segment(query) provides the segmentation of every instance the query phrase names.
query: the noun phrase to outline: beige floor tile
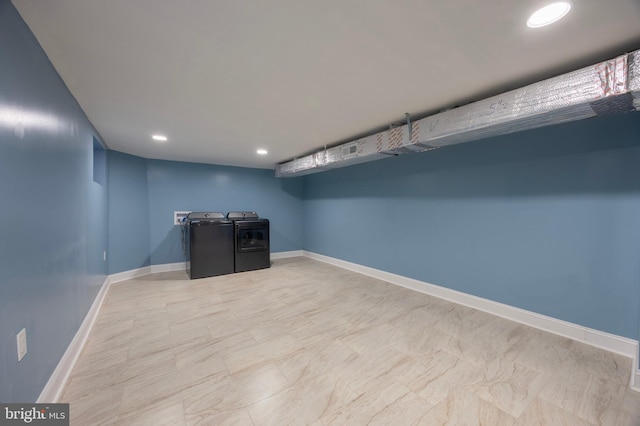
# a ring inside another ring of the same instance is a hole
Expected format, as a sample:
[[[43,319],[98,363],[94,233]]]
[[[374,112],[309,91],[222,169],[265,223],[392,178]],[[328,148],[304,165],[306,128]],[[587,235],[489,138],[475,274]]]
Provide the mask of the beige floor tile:
[[[371,352],[367,354],[359,354],[356,358],[350,359],[334,367],[332,371],[348,384],[355,391],[359,394],[365,393],[371,385],[375,386],[385,384],[389,384],[389,376],[393,379],[402,375],[406,369],[410,368],[411,364],[408,357],[390,347],[380,347],[378,348],[372,348]]]
[[[396,411],[397,407],[393,409],[389,408],[396,403],[403,404],[399,401],[404,397],[412,393],[410,389],[398,382],[379,388],[375,388],[361,394],[356,398],[337,409],[321,417],[321,421],[326,424],[347,425],[365,425],[374,421],[374,419],[386,417],[391,411]],[[422,402],[415,394],[411,397],[415,401],[420,401],[424,407],[425,411],[432,407],[426,402]],[[420,406],[413,409],[419,410]]]
[[[66,397],[67,392],[65,390],[60,402],[66,402],[70,404],[70,425],[75,426],[79,426],[94,425],[98,426],[115,424],[118,416],[123,394],[124,385],[115,385],[104,389],[98,390],[80,399],[72,400]]]
[[[631,366],[632,360],[624,357],[620,355],[578,342],[574,342],[571,348],[570,357],[570,362],[563,367],[572,374],[576,372],[588,371],[596,377],[613,381],[626,388],[629,384]]]
[[[168,334],[171,323],[168,313],[165,308],[161,308],[139,313],[134,316],[134,322],[133,327],[130,331],[129,337],[132,341],[145,338],[149,339],[155,336],[160,336]]]
[[[198,295],[196,302],[197,307],[200,315],[205,316],[224,311],[229,311],[229,309],[224,302],[219,294],[215,293],[216,289],[206,289],[210,293],[206,294]]]
[[[181,346],[174,349],[173,354],[177,372],[180,376],[181,380],[188,382],[196,382],[204,378],[214,375],[227,375],[229,372],[227,366],[223,357],[216,354],[216,350],[211,350],[211,346],[201,340],[198,340]]]
[[[353,325],[342,319],[335,316],[322,318],[317,315],[309,317],[301,317],[290,321],[282,325],[289,333],[299,339],[304,345],[309,346],[335,340],[353,331]]]
[[[225,351],[223,358],[230,373],[232,374],[236,374],[249,369],[266,365],[272,363],[274,359],[270,356],[269,352],[268,343],[261,343],[254,340],[251,343],[244,346],[241,350]]]
[[[541,426],[545,425],[558,426],[593,426],[593,424],[581,419],[577,415],[561,409],[538,398],[536,398],[530,403],[528,407],[520,416],[515,423],[515,426]]]
[[[253,325],[250,330],[248,330],[251,335],[259,342],[267,342],[271,339],[279,337],[283,335],[289,334],[282,324],[276,321],[270,320],[262,320]]]
[[[628,389],[626,389],[622,404],[619,409],[616,425],[623,426],[640,425],[640,392],[635,391]]]
[[[205,322],[197,319],[186,322],[172,323],[170,327],[170,332],[168,337],[166,338],[175,345],[181,345],[197,339],[205,338],[210,338],[209,324]]]
[[[388,358],[381,358],[381,363],[375,363],[371,370],[371,374],[363,374],[348,381],[350,387],[359,394],[365,393],[372,389],[375,389],[396,384],[403,384],[399,378],[414,367],[418,363],[412,358],[396,352],[395,354]]]
[[[478,382],[483,374],[481,369],[443,351],[439,351],[434,353],[420,357],[411,370],[406,371],[399,379],[422,398],[433,405],[437,404],[444,399],[452,392],[459,388]]]
[[[121,319],[117,317],[111,319],[108,321],[97,321],[93,328],[92,345],[98,348],[103,349],[116,347],[122,345],[129,345],[129,335],[134,327],[134,319],[132,318]]]
[[[292,384],[306,378],[329,373],[339,366],[347,364],[355,360],[359,355],[349,346],[338,340],[333,340],[323,345],[319,345],[309,348],[306,347],[301,349],[275,361],[276,364],[288,380]]]
[[[215,339],[222,338],[227,336],[239,334],[248,332],[248,327],[242,322],[240,322],[235,316],[231,318],[222,319],[218,322],[208,325],[209,333],[211,337]]]
[[[570,339],[533,329],[526,329],[527,335],[519,345],[514,357],[515,361],[528,368],[546,375],[552,375],[561,374],[563,369],[566,369],[568,364],[571,363],[571,354],[575,342]]]
[[[443,350],[450,352],[453,355],[479,367],[484,367],[498,359],[511,360],[517,356],[514,350],[522,341],[522,337],[518,335],[517,329],[513,329],[506,333],[494,335],[485,333],[480,331],[463,337],[455,337],[447,341],[447,346],[442,346]]]
[[[68,383],[61,400],[66,402],[75,401],[102,391],[107,390],[122,381],[121,374],[122,368],[125,368],[125,362],[120,369],[104,369],[93,372],[89,372],[81,374],[74,374],[69,378]]]
[[[452,352],[456,346],[459,339],[434,328],[427,326],[419,326],[409,327],[395,327],[395,332],[389,339],[388,344],[398,350],[410,356],[418,358],[433,353],[444,350]]]
[[[630,391],[628,392],[634,394],[628,398],[634,402],[629,405],[623,405],[616,413],[616,411],[605,413],[604,418],[608,420],[613,424],[617,426],[636,426],[640,425],[640,392]]]
[[[549,380],[549,377],[543,375],[511,361],[498,358],[483,369],[482,376],[477,383],[465,386],[466,389],[505,412],[516,418],[520,416]]]
[[[82,352],[71,374],[71,376],[98,372],[104,370],[108,372],[117,371],[123,363],[127,362],[129,347],[125,346],[118,346],[110,348],[97,348],[91,345],[91,337],[89,341]]]
[[[625,395],[625,388],[617,383],[606,379],[597,377],[590,373],[584,371],[568,376],[554,375],[539,394],[541,399],[564,410],[572,412],[582,419],[595,424],[611,422],[616,413],[620,411]]]
[[[248,331],[243,329],[235,334],[224,334],[223,336],[215,337],[207,337],[205,336],[186,343],[187,346],[203,346],[203,350],[207,351],[212,355],[214,354],[218,356],[224,357],[228,355],[240,355],[247,349],[258,345],[258,343]],[[211,330],[209,327],[209,331],[211,335]]]
[[[150,378],[172,372],[176,372],[176,362],[175,357],[172,351],[166,351],[155,353],[148,356],[134,359],[127,362],[117,375],[118,379],[117,383],[125,383],[140,377]]]
[[[288,356],[290,354],[295,352],[304,347],[303,343],[295,337],[289,334],[283,334],[281,335],[272,337],[272,338],[266,341],[259,342],[265,352],[270,359],[275,360]]]
[[[124,388],[120,410],[121,416],[129,416],[145,410],[152,406],[162,406],[167,403],[179,400],[183,391],[188,388],[188,384],[181,380],[177,371],[172,371],[167,373],[153,376],[140,376],[124,384]]]
[[[153,355],[159,354],[163,352],[172,352],[176,344],[169,339],[170,334],[170,330],[166,330],[166,332],[159,335],[148,335],[143,337],[143,338],[132,341],[129,347],[128,356],[128,361],[133,361],[137,359],[144,358]]]
[[[457,426],[461,425],[470,426],[491,426],[495,425],[506,426],[510,426],[515,423],[515,419],[508,414],[470,392],[463,389],[459,389],[450,395],[444,400],[439,403],[418,420],[416,424],[427,426],[433,425],[452,426]]]
[[[424,417],[427,412],[433,407],[428,403],[413,392],[409,392],[397,400],[388,405],[382,410],[376,413],[368,422],[369,425],[410,425],[414,424]]]
[[[640,394],[627,389],[631,361],[626,358],[468,308],[309,259],[279,259],[268,269],[190,281],[184,272],[155,274],[112,285],[86,345],[69,379],[61,400],[71,404],[71,425],[156,425],[369,424],[468,425],[599,424],[623,426],[640,426]]]
[[[252,420],[255,425],[276,425],[299,424],[310,424],[317,420],[328,416],[342,406],[357,398],[357,396],[347,385],[332,374],[324,374],[299,381],[281,392],[258,402],[248,408]]]
[[[241,409],[243,410],[233,410],[224,412],[210,413],[205,412],[198,414],[187,414],[185,417],[186,426],[250,426],[254,424],[247,410]]]
[[[275,364],[267,364],[250,370],[246,370],[236,375],[230,376],[218,376],[213,380],[206,380],[186,390],[182,393],[186,415],[212,415],[224,411],[244,409],[285,389],[289,386],[289,382]]]
[[[360,354],[365,354],[371,351],[371,348],[378,348],[386,346],[391,342],[394,335],[398,332],[397,329],[389,324],[382,324],[380,325],[375,325],[363,328],[355,328],[339,337],[339,340],[348,345],[355,351]]]
[[[130,415],[120,415],[117,420],[117,424],[135,426],[185,426],[185,419],[182,400],[175,400],[160,403],[143,410],[135,412]]]
[[[474,333],[491,323],[499,320],[499,318],[474,309],[462,306],[457,306],[442,313],[432,327],[447,334],[458,337],[464,337],[470,333]]]

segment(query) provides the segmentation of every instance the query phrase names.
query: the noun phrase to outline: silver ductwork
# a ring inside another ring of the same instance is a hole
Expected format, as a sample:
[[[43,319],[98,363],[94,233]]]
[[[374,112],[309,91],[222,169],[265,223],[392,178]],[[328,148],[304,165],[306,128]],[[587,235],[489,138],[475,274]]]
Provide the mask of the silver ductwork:
[[[629,69],[629,78],[628,83],[631,94],[632,92],[634,109],[636,110],[640,110],[640,49],[628,55]]]
[[[459,143],[598,116],[640,110],[640,50],[604,62],[479,101],[438,113],[413,122],[407,117],[407,123],[376,134],[329,148],[322,149],[312,154],[276,165],[276,177],[293,177],[375,160],[392,155],[425,151]]]

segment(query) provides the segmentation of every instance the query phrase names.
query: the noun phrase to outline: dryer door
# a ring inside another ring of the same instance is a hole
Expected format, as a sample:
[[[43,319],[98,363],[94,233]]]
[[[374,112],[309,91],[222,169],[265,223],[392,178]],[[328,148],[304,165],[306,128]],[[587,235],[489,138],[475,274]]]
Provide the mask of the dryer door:
[[[238,253],[269,250],[269,233],[268,226],[251,224],[238,224],[236,235],[237,240],[236,245]]]

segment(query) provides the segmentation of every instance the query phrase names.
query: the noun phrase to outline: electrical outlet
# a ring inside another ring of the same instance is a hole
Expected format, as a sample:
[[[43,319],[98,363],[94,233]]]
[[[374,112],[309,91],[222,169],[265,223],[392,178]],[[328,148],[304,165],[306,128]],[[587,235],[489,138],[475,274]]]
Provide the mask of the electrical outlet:
[[[103,261],[106,261],[107,259],[107,255],[106,251],[103,251]]]
[[[18,361],[21,361],[26,354],[27,352],[27,348],[26,329],[23,328],[16,336],[17,344]]]

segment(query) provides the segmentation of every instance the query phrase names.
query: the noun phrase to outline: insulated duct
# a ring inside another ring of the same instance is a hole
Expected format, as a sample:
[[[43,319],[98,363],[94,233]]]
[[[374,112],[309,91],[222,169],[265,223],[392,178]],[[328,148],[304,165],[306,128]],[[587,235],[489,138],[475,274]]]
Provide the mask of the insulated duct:
[[[276,165],[276,177],[293,177],[375,160],[393,155],[425,151],[464,142],[598,116],[640,110],[640,50],[601,63],[446,111],[412,122],[407,113],[407,123],[376,134],[329,148],[322,149],[315,153]]]
[[[633,105],[635,110],[640,110],[640,50],[639,50],[629,54],[629,90],[631,91],[633,98]]]

